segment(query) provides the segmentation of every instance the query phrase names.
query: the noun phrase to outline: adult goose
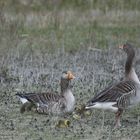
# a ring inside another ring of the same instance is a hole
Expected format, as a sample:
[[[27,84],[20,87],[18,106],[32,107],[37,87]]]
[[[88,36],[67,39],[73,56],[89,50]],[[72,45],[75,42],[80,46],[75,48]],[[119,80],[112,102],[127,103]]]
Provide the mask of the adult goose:
[[[23,104],[21,108],[21,113],[22,113],[27,109],[28,111],[30,107],[30,110],[33,106],[35,107],[38,113],[48,114],[49,113],[53,113],[58,114],[62,113],[71,112],[73,110],[75,102],[75,98],[71,90],[71,88],[70,81],[75,78],[71,71],[66,71],[62,73],[61,82],[60,81],[61,88],[61,92],[58,96],[58,94],[50,93],[28,93],[22,94],[18,93],[15,95],[18,95],[20,99]]]
[[[123,51],[127,54],[127,59],[125,65],[125,75],[124,79],[120,82],[114,85],[108,87],[102,91],[90,100],[87,103],[85,108],[87,109],[94,108],[106,110],[109,110],[115,112],[116,116],[116,120],[115,127],[117,127],[121,126],[120,119],[120,117],[126,107],[129,107],[136,104],[140,102],[140,82],[133,67],[132,67],[134,56],[135,58],[135,52],[131,44],[126,43],[126,44],[118,47],[124,50]]]

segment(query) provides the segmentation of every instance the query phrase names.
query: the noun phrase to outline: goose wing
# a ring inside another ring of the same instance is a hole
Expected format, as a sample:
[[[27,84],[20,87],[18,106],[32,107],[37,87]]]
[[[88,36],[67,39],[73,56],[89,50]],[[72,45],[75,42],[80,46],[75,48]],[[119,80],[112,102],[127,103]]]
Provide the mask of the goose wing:
[[[130,97],[134,95],[136,95],[136,91],[135,84],[133,81],[123,81],[115,85],[110,86],[104,90],[102,91],[89,101],[91,104],[91,101],[93,105],[96,102],[117,102],[117,105],[121,107],[126,106],[129,102],[130,104]]]
[[[28,101],[33,103],[36,104],[36,103],[41,104],[47,104],[51,102],[56,102],[61,98],[60,95],[55,94],[51,93],[32,93],[18,94],[20,93],[16,94],[21,98],[28,100]]]

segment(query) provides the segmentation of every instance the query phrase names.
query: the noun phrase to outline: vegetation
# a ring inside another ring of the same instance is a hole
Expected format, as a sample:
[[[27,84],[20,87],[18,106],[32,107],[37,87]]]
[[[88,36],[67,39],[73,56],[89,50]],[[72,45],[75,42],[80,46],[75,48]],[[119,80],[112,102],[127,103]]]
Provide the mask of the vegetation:
[[[30,1],[24,0],[22,1],[18,0],[8,1],[1,0],[0,6],[1,4],[0,21],[1,21],[0,28],[1,48],[9,48],[9,44],[14,47],[20,46],[24,47],[47,48],[53,49],[63,47],[67,50],[76,50],[82,47],[86,47],[107,48],[113,45],[113,46],[126,41],[134,42],[138,46],[140,45],[139,40],[140,29],[139,27],[140,11],[140,6],[139,1],[135,0],[114,0],[116,1],[108,0],[104,1],[100,0],[85,0],[87,1],[80,0],[72,1],[64,0],[40,1],[40,2],[29,0]]]

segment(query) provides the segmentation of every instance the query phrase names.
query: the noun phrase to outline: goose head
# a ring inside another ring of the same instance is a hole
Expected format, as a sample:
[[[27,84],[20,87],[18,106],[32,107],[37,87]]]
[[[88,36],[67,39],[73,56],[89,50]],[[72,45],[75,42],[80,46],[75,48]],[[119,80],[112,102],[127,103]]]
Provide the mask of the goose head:
[[[119,46],[119,48],[124,50],[124,53],[125,51],[127,55],[131,56],[132,59],[135,55],[135,53],[134,49],[131,44],[127,43],[126,44]]]
[[[128,43],[125,44],[121,46],[118,47],[123,50],[127,55],[127,59],[125,65],[125,73],[126,77],[128,74],[129,76],[132,70],[133,70],[132,66],[134,57],[135,57],[135,53],[134,49],[132,45]]]
[[[66,91],[69,87],[70,89],[70,81],[76,77],[71,73],[73,72],[69,71],[65,71],[62,73],[60,85],[61,85],[61,91],[63,94],[65,90]]]

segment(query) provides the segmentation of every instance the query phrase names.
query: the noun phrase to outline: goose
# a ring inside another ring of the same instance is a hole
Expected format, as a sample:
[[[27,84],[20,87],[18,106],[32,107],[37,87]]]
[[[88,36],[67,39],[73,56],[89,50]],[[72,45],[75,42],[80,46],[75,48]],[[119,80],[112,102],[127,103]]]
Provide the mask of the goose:
[[[75,104],[75,98],[71,90],[71,88],[70,81],[75,78],[71,71],[64,71],[62,74],[60,84],[61,88],[61,92],[58,96],[58,94],[50,93],[25,93],[23,94],[19,93],[15,94],[20,98],[20,100],[23,104],[20,111],[21,111],[21,113],[25,112],[26,108],[28,109],[26,110],[32,110],[30,109],[34,106],[35,107],[37,112],[40,113],[46,114],[51,113],[58,114],[63,113],[67,113],[72,112]]]
[[[119,127],[121,126],[120,119],[124,109],[131,106],[135,105],[140,102],[140,82],[134,68],[132,67],[133,63],[133,60],[135,56],[135,52],[133,47],[131,44],[127,43],[118,47],[123,50],[127,55],[127,59],[125,65],[125,76],[123,80],[116,84],[114,84],[106,88],[98,94],[93,97],[92,99],[87,102],[85,109],[90,109],[92,108],[105,110],[109,110],[115,113],[116,114],[115,117],[116,119],[115,124],[115,128]]]

